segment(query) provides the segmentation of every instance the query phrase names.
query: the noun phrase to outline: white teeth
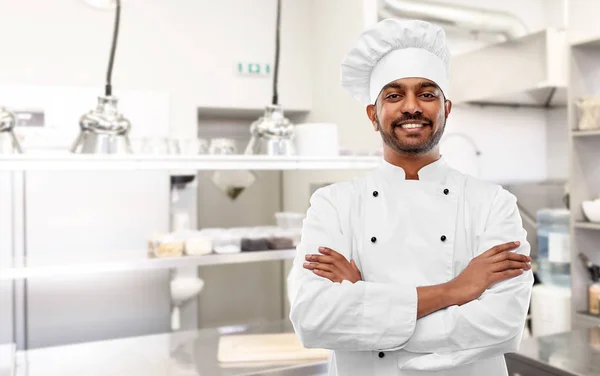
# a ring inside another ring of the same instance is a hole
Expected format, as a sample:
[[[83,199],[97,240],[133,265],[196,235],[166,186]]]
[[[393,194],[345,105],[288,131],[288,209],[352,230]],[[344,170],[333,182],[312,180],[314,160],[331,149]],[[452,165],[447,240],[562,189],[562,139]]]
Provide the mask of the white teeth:
[[[423,124],[404,124],[403,123],[402,128],[406,129],[410,129],[419,128],[423,127]]]

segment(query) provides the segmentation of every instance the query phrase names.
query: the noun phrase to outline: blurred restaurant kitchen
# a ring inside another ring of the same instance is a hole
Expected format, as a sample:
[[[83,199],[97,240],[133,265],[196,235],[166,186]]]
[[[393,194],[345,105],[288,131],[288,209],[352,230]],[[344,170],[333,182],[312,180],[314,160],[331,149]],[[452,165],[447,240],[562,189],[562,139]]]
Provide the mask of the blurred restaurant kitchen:
[[[520,352],[505,355],[510,375],[600,375],[600,67],[600,25],[595,21],[599,0],[122,0],[117,18],[116,0],[0,0],[0,293],[0,376],[76,375],[326,375],[328,352],[299,347],[292,328],[286,282],[312,194],[319,188],[365,175],[378,166],[383,156],[381,136],[373,130],[364,108],[340,86],[340,63],[363,30],[385,18],[422,19],[443,26],[451,53],[450,79],[453,107],[439,148],[450,166],[462,172],[501,186],[515,195],[530,245],[535,282]]]

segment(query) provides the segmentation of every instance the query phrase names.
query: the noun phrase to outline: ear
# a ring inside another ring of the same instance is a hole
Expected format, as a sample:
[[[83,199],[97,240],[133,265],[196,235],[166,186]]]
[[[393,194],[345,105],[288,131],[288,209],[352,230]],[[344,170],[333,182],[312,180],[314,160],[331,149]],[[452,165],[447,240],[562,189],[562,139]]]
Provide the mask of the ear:
[[[377,119],[376,106],[371,104],[366,107],[367,116],[368,116],[373,126],[375,131],[378,131],[379,129],[377,122]]]
[[[444,104],[445,108],[445,117],[448,118],[451,112],[452,108],[452,102],[450,100],[446,100]]]

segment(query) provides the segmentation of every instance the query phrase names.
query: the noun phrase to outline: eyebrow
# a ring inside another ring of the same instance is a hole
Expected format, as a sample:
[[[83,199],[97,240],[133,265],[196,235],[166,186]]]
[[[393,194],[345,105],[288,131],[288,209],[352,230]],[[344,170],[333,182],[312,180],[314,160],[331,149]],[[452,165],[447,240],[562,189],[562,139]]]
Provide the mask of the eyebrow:
[[[432,88],[439,89],[439,86],[436,84],[432,82],[430,82],[424,81],[426,82],[421,82],[420,87],[421,88]]]
[[[383,92],[384,91],[388,89],[396,89],[400,90],[405,89],[405,85],[395,82],[391,82],[383,87],[381,91]],[[419,88],[432,88],[439,89],[438,85],[432,82],[426,81],[424,81],[419,84]]]

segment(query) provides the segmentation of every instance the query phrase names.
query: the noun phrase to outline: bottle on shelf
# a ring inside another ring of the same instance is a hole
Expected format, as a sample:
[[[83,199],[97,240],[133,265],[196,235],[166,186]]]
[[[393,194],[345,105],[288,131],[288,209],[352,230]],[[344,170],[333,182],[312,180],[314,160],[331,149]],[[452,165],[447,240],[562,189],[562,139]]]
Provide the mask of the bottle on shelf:
[[[588,287],[588,313],[596,315],[600,315],[600,266],[593,264],[585,254],[579,252],[579,257],[582,261],[590,273],[590,277],[591,281]]]

